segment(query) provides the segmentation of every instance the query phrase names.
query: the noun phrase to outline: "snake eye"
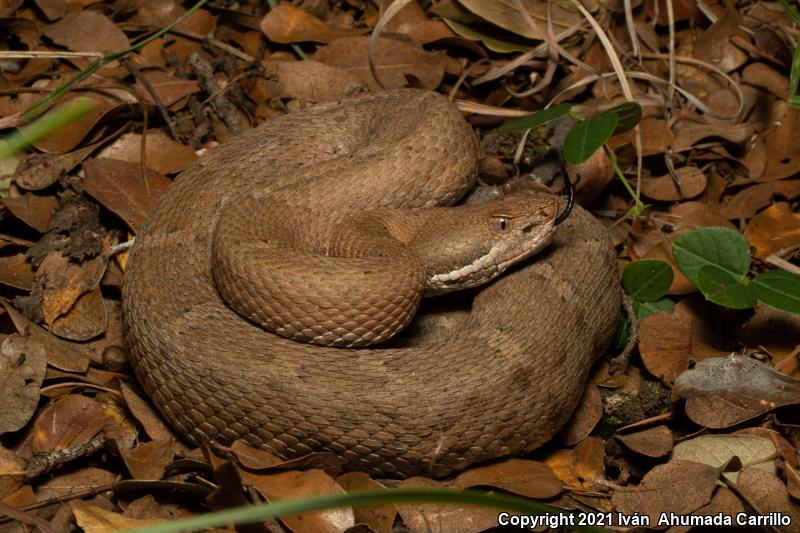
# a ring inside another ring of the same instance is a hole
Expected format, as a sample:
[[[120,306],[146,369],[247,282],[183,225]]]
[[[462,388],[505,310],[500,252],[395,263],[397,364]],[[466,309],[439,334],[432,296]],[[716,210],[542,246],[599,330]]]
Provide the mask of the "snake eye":
[[[506,218],[502,217],[497,217],[492,220],[492,228],[495,232],[500,233],[506,233],[510,230],[512,225],[510,220]]]

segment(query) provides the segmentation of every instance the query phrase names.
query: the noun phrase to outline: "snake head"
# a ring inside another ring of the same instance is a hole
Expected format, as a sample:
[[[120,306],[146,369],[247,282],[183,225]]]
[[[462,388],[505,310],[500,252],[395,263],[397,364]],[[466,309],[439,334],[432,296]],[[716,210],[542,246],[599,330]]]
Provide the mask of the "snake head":
[[[485,204],[459,206],[451,208],[435,209],[440,215],[436,222],[439,231],[435,242],[429,238],[415,246],[427,267],[428,273],[425,295],[429,296],[478,286],[487,283],[515,264],[524,260],[548,245],[555,231],[558,203],[554,194],[542,192],[518,192]]]

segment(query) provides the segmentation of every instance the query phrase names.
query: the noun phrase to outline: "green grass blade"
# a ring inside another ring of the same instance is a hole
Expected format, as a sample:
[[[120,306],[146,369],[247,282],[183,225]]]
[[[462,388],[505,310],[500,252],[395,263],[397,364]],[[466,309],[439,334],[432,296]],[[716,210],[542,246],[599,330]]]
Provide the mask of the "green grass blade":
[[[128,533],[176,533],[223,526],[233,523],[250,523],[288,515],[312,512],[339,507],[361,507],[383,505],[394,503],[446,503],[475,505],[495,508],[524,515],[539,515],[564,512],[547,505],[512,495],[482,492],[471,490],[460,491],[448,489],[393,489],[373,491],[356,491],[345,494],[325,495],[236,508],[167,522],[129,531]],[[574,526],[574,531],[601,532],[600,528]]]

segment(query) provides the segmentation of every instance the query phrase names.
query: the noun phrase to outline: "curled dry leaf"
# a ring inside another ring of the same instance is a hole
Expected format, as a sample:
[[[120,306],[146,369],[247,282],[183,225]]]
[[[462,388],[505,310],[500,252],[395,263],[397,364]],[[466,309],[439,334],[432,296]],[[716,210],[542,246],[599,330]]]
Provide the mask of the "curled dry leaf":
[[[433,90],[440,84],[444,74],[446,61],[443,54],[429,52],[417,46],[391,38],[379,38],[373,57],[375,69],[385,89],[408,87],[410,78],[419,87]],[[365,36],[340,38],[319,49],[312,57],[316,61],[344,69],[354,76],[362,84],[374,91],[380,90],[380,86],[372,77],[368,64],[367,47],[369,38]]]
[[[47,360],[44,346],[35,338],[12,334],[5,338],[0,346],[0,434],[19,430],[28,423],[38,404],[40,395],[39,391],[45,375]]]
[[[355,29],[342,28],[325,22],[312,15],[300,8],[290,4],[279,4],[268,12],[260,23],[261,30],[271,41],[284,44],[308,41],[327,43],[341,37],[360,35],[369,32],[369,28]]]
[[[324,102],[342,99],[368,90],[354,74],[341,68],[310,60],[296,62],[272,61],[264,63],[267,90],[270,98],[285,98],[306,100],[312,102]]]
[[[657,524],[659,516],[664,512],[682,515],[690,514],[709,503],[717,483],[719,473],[718,469],[699,463],[677,460],[657,466],[645,475],[639,486],[615,490],[610,498],[618,511],[627,514],[639,513],[649,515],[652,524]]]
[[[84,163],[85,179],[84,186],[87,192],[99,202],[124,220],[133,231],[137,231],[155,205],[158,198],[172,182],[163,175],[147,169],[143,178],[140,164],[112,159],[94,159]]]
[[[33,425],[33,435],[32,448],[34,452],[47,453],[86,443],[93,437],[102,430],[106,420],[105,411],[96,401],[82,395],[70,394],[56,401],[40,414]]]
[[[774,443],[769,439],[761,436],[751,435],[703,435],[676,444],[672,454],[672,460],[682,460],[705,464],[714,468],[721,468],[730,463],[732,459],[737,458],[743,466],[760,468],[773,473],[778,473],[775,461],[777,457],[777,450]],[[726,479],[736,483],[739,471],[727,472],[722,472]]]
[[[711,124],[699,124],[688,121],[678,121],[673,129],[674,135],[671,146],[671,151],[678,152],[688,150],[701,140],[710,137],[720,137],[732,143],[740,143],[745,141],[754,133],[754,125],[749,123],[733,125]]]
[[[354,508],[355,519],[357,523],[367,524],[375,533],[391,533],[397,512],[397,507],[393,504],[381,506]],[[379,490],[384,489],[383,485],[371,479],[367,474],[360,472],[351,472],[336,478],[336,481],[348,492],[363,490]]]
[[[718,357],[706,359],[698,363],[693,369],[684,372],[674,381],[673,396],[681,398],[687,398],[686,413],[693,421],[706,427],[717,428],[728,427],[759,415],[780,406],[800,403],[800,382],[776,370],[765,364],[745,356],[734,355],[730,357]]]
[[[762,87],[779,98],[784,98],[789,92],[789,81],[786,76],[764,63],[751,63],[744,68],[742,72],[742,82],[757,86]]]
[[[745,229],[744,236],[755,251],[755,255],[760,258],[765,258],[779,251],[800,245],[800,214],[794,212],[789,203],[779,202],[771,205],[766,209],[752,218]]]
[[[18,332],[34,339],[42,344],[45,348],[47,356],[47,363],[54,367],[65,371],[82,373],[87,370],[89,363],[89,357],[87,353],[80,350],[72,343],[59,339],[25,317],[4,300],[0,298],[0,303],[9,314]]]
[[[654,458],[662,457],[668,454],[673,448],[673,439],[672,432],[665,425],[660,425],[653,428],[625,435],[617,435],[616,438],[631,450],[639,454]]]
[[[643,179],[641,187],[642,194],[654,200],[663,201],[674,201],[696,197],[706,189],[707,180],[705,175],[698,167],[688,166],[677,169],[675,178],[668,174],[663,176]]]
[[[562,490],[562,484],[547,464],[536,461],[511,458],[494,464],[481,467],[472,468],[459,474],[453,482],[454,487],[462,489],[479,486],[487,486],[497,488],[523,496],[535,499],[547,499],[557,496]]]
[[[713,496],[711,502],[695,511],[691,515],[708,516],[717,516],[721,514],[728,516],[735,516],[736,514],[744,512],[744,508],[740,499],[729,489],[725,487],[718,487]],[[685,533],[694,529],[692,526],[674,526],[667,529],[667,533]]]
[[[404,524],[413,533],[427,533],[433,531],[437,533],[476,533],[497,526],[497,510],[483,507],[454,505],[446,505],[431,503],[421,503],[419,504],[399,504],[397,507]],[[401,482],[397,487],[402,488],[442,489],[447,487],[443,484],[434,480],[420,477],[412,477]]]
[[[639,338],[639,347],[642,360],[649,372],[667,384],[671,384],[679,374],[688,368],[691,361],[701,361],[706,358],[722,355],[714,346],[717,340],[710,329],[700,306],[688,299],[685,299],[676,304],[672,312],[659,312],[648,316],[640,323]]]
[[[148,130],[146,135],[145,150],[146,167],[160,174],[173,174],[182,171],[197,159],[195,152],[190,148],[175,141],[160,130]],[[139,164],[141,159],[143,135],[136,133],[127,133],[99,152],[95,161],[107,159]]]

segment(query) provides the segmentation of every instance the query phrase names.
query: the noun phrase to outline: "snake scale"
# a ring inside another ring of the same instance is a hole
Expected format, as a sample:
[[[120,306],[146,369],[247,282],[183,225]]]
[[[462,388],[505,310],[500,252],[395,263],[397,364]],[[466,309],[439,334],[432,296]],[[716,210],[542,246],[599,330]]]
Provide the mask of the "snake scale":
[[[605,229],[579,206],[553,233],[549,246],[488,284],[460,295],[471,299],[465,308],[423,314],[411,324],[414,335],[403,334],[376,347],[344,348],[319,345],[331,340],[313,326],[270,324],[280,335],[258,327],[257,298],[248,299],[249,286],[269,286],[273,269],[307,277],[329,250],[323,242],[357,240],[360,233],[335,238],[334,222],[351,213],[373,209],[420,208],[455,204],[475,183],[479,148],[470,127],[452,104],[436,93],[406,90],[377,93],[315,107],[270,120],[201,157],[165,192],[138,236],[126,269],[123,303],[131,363],[140,383],[166,418],[188,441],[227,444],[238,439],[288,459],[316,451],[331,452],[343,460],[347,468],[386,477],[447,476],[473,463],[530,450],[544,443],[571,417],[591,366],[609,344],[620,303],[615,255]],[[460,251],[449,233],[469,230],[469,216],[435,222],[427,241],[447,251]],[[294,300],[340,282],[338,274],[314,284],[304,278]],[[258,245],[287,241],[270,251],[286,264],[259,263]],[[363,276],[349,286],[365,289],[359,299],[369,299],[372,270],[365,267]],[[374,319],[387,298],[385,290],[361,315]],[[237,313],[219,293],[245,293]],[[291,339],[303,332],[312,338],[312,344]],[[222,256],[232,269],[211,265]],[[400,312],[400,327],[412,318]],[[294,256],[298,246],[307,257]]]

